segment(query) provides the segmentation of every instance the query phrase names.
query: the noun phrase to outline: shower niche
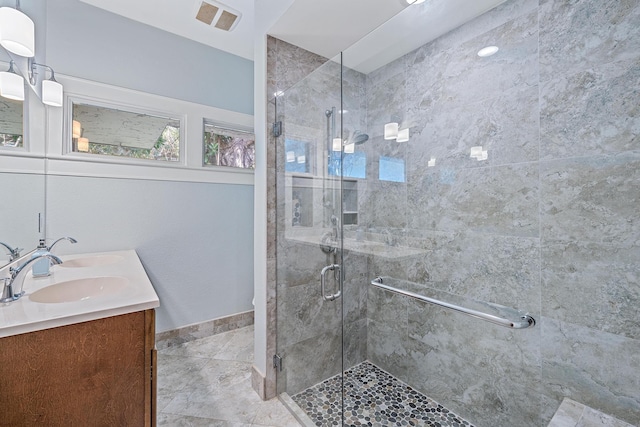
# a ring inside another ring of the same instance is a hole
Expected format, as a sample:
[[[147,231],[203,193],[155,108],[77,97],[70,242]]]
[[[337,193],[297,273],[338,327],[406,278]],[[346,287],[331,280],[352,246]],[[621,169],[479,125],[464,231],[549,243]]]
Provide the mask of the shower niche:
[[[291,227],[313,227],[313,216],[314,183],[314,179],[311,177],[291,176],[291,190],[290,203]]]
[[[358,225],[358,181],[354,180],[345,180],[343,182],[343,225]]]

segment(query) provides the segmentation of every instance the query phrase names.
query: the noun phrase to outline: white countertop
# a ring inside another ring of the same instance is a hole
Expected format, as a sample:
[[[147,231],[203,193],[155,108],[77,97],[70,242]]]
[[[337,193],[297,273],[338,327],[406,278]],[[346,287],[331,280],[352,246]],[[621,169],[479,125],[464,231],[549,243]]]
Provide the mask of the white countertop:
[[[0,337],[4,337],[114,316],[159,307],[159,299],[135,251],[119,251],[61,256],[62,261],[98,256],[113,255],[122,257],[118,261],[111,264],[72,268],[59,266],[51,266],[52,275],[42,278],[33,278],[30,271],[26,273],[24,288],[25,294],[18,300],[0,305]],[[73,280],[96,277],[115,277],[126,277],[128,283],[123,291],[112,295],[101,296],[72,302],[56,303],[40,303],[30,300],[29,295],[49,285]],[[14,290],[19,291],[19,284],[15,284]]]

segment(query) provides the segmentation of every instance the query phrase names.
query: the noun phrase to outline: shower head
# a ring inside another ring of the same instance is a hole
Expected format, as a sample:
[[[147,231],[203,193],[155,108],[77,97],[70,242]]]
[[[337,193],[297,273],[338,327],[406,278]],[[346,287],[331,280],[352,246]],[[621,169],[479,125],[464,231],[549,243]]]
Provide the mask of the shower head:
[[[352,138],[349,139],[348,143],[353,143],[357,145],[359,145],[363,144],[369,139],[368,135],[357,130],[353,134]]]

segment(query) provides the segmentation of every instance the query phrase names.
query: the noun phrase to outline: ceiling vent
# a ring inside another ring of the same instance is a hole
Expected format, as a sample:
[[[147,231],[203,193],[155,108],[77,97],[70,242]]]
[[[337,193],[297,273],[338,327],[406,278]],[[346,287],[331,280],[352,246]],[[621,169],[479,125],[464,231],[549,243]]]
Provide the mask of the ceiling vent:
[[[232,31],[237,25],[241,17],[241,13],[238,11],[228,6],[218,2],[210,0],[205,1],[198,1],[197,3],[198,7],[196,15],[196,19],[208,25],[212,25],[217,28],[226,31]]]

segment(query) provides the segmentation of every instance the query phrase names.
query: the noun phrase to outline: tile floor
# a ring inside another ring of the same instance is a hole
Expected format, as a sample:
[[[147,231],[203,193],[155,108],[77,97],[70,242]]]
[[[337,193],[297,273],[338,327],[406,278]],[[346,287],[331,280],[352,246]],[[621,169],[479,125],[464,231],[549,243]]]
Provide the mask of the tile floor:
[[[291,397],[307,414],[317,426],[338,426],[342,423],[340,407],[344,404],[344,425],[349,427],[366,426],[380,427],[385,426],[411,426],[474,427],[474,426],[431,399],[369,362],[363,362],[346,371],[344,376],[344,402],[341,393],[343,381],[339,375],[330,378]]]
[[[262,401],[251,387],[251,368],[253,357],[253,325],[164,349],[158,352],[158,385],[157,389],[158,425],[176,427],[189,426],[244,427],[258,426],[281,427],[298,427],[299,423],[295,419],[277,398],[267,401]]]

